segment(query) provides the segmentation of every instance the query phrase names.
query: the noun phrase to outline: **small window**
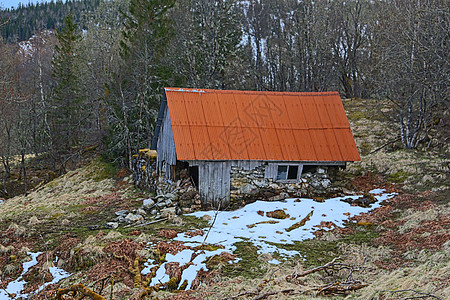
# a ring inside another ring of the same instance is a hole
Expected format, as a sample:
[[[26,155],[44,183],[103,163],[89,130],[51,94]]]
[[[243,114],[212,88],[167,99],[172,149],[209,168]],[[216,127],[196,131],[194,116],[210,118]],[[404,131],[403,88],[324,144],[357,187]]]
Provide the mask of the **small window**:
[[[299,167],[296,165],[279,165],[278,168],[277,176],[277,180],[297,180],[298,175],[298,171]]]
[[[298,166],[289,166],[288,170],[288,174],[287,179],[290,180],[296,180],[297,178],[298,170]]]
[[[287,176],[288,168],[288,166],[284,166],[286,165],[282,166],[278,166],[277,179],[278,180],[286,180]]]

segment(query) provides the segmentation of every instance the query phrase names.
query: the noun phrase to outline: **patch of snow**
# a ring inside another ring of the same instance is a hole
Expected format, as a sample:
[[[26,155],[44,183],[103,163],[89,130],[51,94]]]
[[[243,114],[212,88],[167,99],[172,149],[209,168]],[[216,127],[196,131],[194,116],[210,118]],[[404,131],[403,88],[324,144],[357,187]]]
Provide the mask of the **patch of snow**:
[[[15,280],[9,283],[5,290],[3,290],[0,290],[0,299],[9,299],[8,295],[5,291],[11,294],[16,294],[16,297],[21,298],[21,297],[28,298],[29,294],[23,293],[22,292],[26,283],[23,278],[23,275],[31,268],[37,264],[37,257],[44,252],[37,252],[35,253],[29,252],[26,253],[31,256],[31,261],[23,263],[23,270],[20,276]],[[47,285],[54,284],[65,278],[71,276],[71,274],[57,267],[50,267],[49,271],[53,277],[53,280],[44,284],[36,291],[33,294],[37,293],[44,289]]]
[[[58,283],[59,281],[68,277],[72,275],[72,274],[67,272],[64,270],[57,267],[51,267],[50,266],[49,271],[53,277],[53,280],[50,282],[48,282],[41,286],[35,293],[37,293],[44,289],[47,285],[54,284]]]
[[[205,263],[212,256],[225,252],[233,253],[236,249],[235,243],[242,241],[252,242],[258,249],[258,253],[277,253],[285,257],[301,256],[301,253],[278,248],[276,244],[292,244],[296,241],[300,241],[314,238],[314,232],[322,221],[331,221],[337,226],[344,226],[344,221],[351,217],[369,211],[380,206],[380,202],[394,197],[396,193],[385,193],[380,188],[369,191],[374,194],[377,201],[370,208],[355,206],[341,200],[345,198],[359,199],[361,195],[332,198],[322,202],[317,202],[312,199],[305,198],[297,199],[287,199],[283,201],[257,201],[235,211],[200,211],[188,215],[200,218],[206,215],[211,217],[210,223],[215,222],[211,228],[202,229],[206,232],[210,230],[206,243],[220,245],[225,248],[212,251],[197,251],[186,249],[174,255],[167,253],[165,263],[161,265],[152,281],[151,286],[161,282],[167,282],[170,278],[165,272],[165,264],[169,262],[179,262],[180,267],[190,262],[194,254],[199,254],[192,260],[192,264],[183,271],[180,284],[187,280],[188,284],[186,288],[189,289],[199,270],[208,270]],[[179,234],[174,240],[183,241],[185,246],[195,247],[204,243],[205,236],[195,236],[191,237],[185,234]],[[291,217],[284,219],[276,219],[267,217],[266,212],[283,209]],[[312,212],[309,220],[305,220],[304,225],[288,231],[291,226],[302,221]],[[280,264],[279,260],[274,259],[268,262],[274,264]],[[145,268],[142,274],[149,274],[149,269]],[[236,263],[241,259],[237,259],[229,263]],[[327,227],[322,230],[329,230]]]
[[[186,90],[188,89],[178,88],[165,88],[165,91],[169,91],[184,92],[191,92],[202,93],[206,93],[206,91],[199,89],[201,90],[196,89]]]
[[[291,256],[299,253],[295,251],[284,251],[268,243],[287,244],[293,244],[294,242],[314,238],[314,232],[317,226],[323,221],[331,221],[338,226],[343,226],[344,221],[350,217],[380,206],[378,202],[386,197],[382,195],[374,197],[379,201],[369,208],[354,206],[342,201],[342,197],[332,198],[322,202],[317,202],[312,199],[305,198],[301,198],[299,203],[297,199],[287,199],[284,201],[269,202],[265,201],[257,201],[235,211],[223,211],[218,213],[215,223],[209,234],[207,242],[211,244],[220,244],[224,246],[227,251],[235,251],[234,243],[245,240],[252,242],[255,246],[259,248],[259,253],[279,252],[281,254]],[[268,212],[281,209],[291,216],[290,218],[282,219],[276,219],[265,216],[261,216],[258,211]],[[192,243],[203,243],[204,236],[198,236],[190,237],[183,234],[179,234],[176,240]],[[288,232],[286,229],[299,222],[308,215],[312,210],[313,214],[307,222],[301,227]],[[216,211],[202,211],[189,214],[200,218],[205,215],[210,215],[213,221]],[[347,198],[357,199],[362,196],[347,196]]]
[[[226,251],[223,249],[217,249],[219,250],[211,251],[203,251],[201,252],[205,252],[200,254],[196,257],[192,261],[193,264],[186,269],[182,274],[182,279],[181,277],[180,284],[182,284],[186,279],[188,284],[187,285],[186,289],[190,289],[192,282],[196,277],[198,272],[202,269],[203,269],[208,272],[208,269],[205,262],[206,262],[208,258],[214,256],[214,255],[218,255]]]
[[[43,252],[35,252],[37,253],[28,252],[26,253],[31,256],[31,261],[30,261],[23,263],[23,270],[21,274],[17,279],[13,281],[8,284],[5,290],[9,293],[12,294],[16,294],[18,298],[19,297],[23,296],[24,297],[28,297],[28,294],[22,293],[22,291],[26,283],[23,279],[23,275],[32,267],[38,263],[37,258]],[[9,297],[7,293],[5,291],[1,290],[0,291],[0,299],[8,299],[6,298],[1,298],[4,297]]]
[[[153,286],[159,283],[164,283],[170,280],[169,276],[166,273],[165,265],[168,263],[166,262],[161,265],[157,271],[155,276],[152,280],[150,284],[150,286]]]
[[[273,260],[268,261],[268,263],[273,264],[280,264],[281,262],[275,259],[271,259]]]
[[[158,265],[153,264],[148,263],[150,262],[145,262],[147,263],[144,263],[145,268],[141,270],[141,274],[144,275],[146,275],[150,273],[152,268]]]
[[[215,255],[218,255],[226,250],[220,249],[212,251],[203,250],[198,252],[200,253],[191,261],[193,255],[196,251],[189,249],[185,249],[174,255],[167,253],[166,256],[166,262],[161,265],[157,271],[155,276],[152,280],[150,285],[155,285],[159,283],[164,283],[170,280],[169,276],[166,273],[166,269],[165,267],[168,262],[178,262],[180,267],[181,267],[191,262],[193,263],[183,271],[180,283],[180,286],[186,279],[187,283],[187,289],[189,289],[198,272],[202,269],[207,270],[206,263],[207,259]],[[150,273],[149,269],[145,268],[140,273],[144,275]],[[153,265],[150,267],[157,266]]]
[[[376,189],[372,189],[374,190],[369,191],[369,193],[374,194],[381,194],[385,192],[387,190],[378,188]]]

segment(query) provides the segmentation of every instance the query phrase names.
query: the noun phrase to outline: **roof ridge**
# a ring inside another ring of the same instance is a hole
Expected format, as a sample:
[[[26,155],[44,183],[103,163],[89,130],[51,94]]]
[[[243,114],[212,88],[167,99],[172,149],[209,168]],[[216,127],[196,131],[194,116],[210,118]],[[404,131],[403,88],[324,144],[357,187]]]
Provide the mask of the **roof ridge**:
[[[271,91],[260,91],[238,90],[232,90],[210,89],[186,88],[165,87],[165,92],[182,92],[205,93],[213,93],[230,94],[228,93],[237,94],[255,94],[276,95],[299,96],[326,96],[339,95],[339,92],[335,91],[308,92],[303,92]]]

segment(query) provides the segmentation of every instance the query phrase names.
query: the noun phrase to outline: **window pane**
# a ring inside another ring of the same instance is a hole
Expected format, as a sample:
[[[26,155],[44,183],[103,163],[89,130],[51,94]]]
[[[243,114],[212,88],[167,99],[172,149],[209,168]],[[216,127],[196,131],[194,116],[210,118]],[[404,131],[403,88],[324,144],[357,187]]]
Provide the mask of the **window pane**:
[[[278,166],[277,180],[286,180],[287,176],[287,174],[288,166]]]
[[[287,179],[291,180],[292,179],[297,179],[298,170],[298,166],[289,166],[288,172]]]

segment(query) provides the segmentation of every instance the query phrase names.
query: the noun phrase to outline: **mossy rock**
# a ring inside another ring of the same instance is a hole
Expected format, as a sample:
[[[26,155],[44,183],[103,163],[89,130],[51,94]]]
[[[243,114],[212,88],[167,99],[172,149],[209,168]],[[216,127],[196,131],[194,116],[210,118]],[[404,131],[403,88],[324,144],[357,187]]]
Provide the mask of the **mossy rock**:
[[[271,211],[266,213],[266,216],[271,218],[280,219],[285,219],[290,218],[290,215],[285,212],[284,210],[279,209],[277,210]]]

